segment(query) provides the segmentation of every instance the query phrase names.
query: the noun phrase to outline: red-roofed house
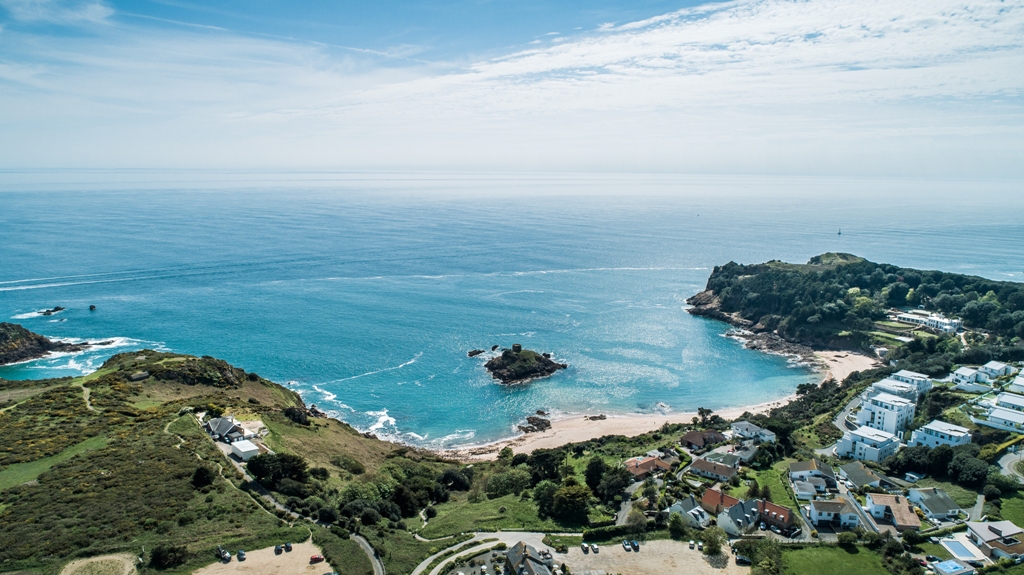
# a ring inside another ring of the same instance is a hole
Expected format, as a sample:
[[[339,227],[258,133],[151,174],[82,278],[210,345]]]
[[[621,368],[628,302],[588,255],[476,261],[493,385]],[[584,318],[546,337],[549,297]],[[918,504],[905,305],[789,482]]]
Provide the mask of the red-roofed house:
[[[706,430],[702,431],[689,431],[681,438],[680,443],[684,446],[694,450],[701,450],[712,445],[725,442],[727,439],[724,434],[714,430]]]
[[[738,472],[737,468],[701,459],[694,460],[689,469],[692,473],[721,481],[728,481]]]
[[[654,473],[670,470],[671,466],[670,464],[658,458],[657,457],[637,457],[629,459],[624,464],[626,468],[637,480],[641,480]]]
[[[760,500],[758,503],[758,512],[761,521],[765,522],[769,526],[773,525],[783,530],[789,528],[793,523],[793,511],[786,507],[771,502],[766,500]]]
[[[716,516],[724,510],[729,508],[739,503],[739,500],[724,493],[716,489],[707,489],[704,493],[701,500],[701,507],[710,514]]]

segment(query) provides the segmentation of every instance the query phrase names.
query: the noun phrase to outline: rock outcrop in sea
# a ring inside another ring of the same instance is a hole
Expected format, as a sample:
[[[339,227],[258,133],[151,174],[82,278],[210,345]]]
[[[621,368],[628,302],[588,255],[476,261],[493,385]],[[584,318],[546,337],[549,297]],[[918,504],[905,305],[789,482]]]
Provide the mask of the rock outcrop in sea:
[[[43,357],[52,352],[77,352],[88,348],[92,344],[86,343],[75,343],[55,342],[43,336],[32,332],[19,325],[5,322],[0,324],[0,365],[26,361]]]
[[[511,349],[504,350],[500,356],[491,359],[484,365],[489,373],[496,379],[503,383],[508,384],[522,383],[552,375],[559,370],[567,368],[567,364],[556,363],[547,357],[534,351],[523,349],[520,344],[514,344]]]

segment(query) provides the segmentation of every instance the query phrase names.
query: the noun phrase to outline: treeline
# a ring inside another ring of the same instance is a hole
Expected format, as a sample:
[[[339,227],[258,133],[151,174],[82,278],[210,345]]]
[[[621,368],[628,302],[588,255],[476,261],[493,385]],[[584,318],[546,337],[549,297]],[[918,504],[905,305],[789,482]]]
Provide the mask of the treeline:
[[[994,335],[993,346],[1017,344],[1024,335],[1024,284],[995,281],[983,278],[939,271],[926,271],[870,262],[848,254],[825,254],[811,259],[807,265],[793,265],[775,261],[762,264],[742,265],[732,262],[715,268],[706,287],[719,298],[723,312],[736,313],[767,330],[775,330],[788,339],[817,344],[864,342],[864,333],[873,330],[873,321],[885,318],[885,308],[892,306],[918,306],[962,318],[966,326],[987,330]]]

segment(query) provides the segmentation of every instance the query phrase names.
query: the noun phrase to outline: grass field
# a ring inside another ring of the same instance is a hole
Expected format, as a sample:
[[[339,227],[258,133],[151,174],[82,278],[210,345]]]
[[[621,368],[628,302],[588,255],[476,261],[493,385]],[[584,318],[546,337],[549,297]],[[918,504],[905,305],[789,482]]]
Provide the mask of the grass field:
[[[767,485],[771,492],[771,502],[794,509],[798,509],[798,504],[786,488],[784,478],[788,472],[788,467],[792,460],[785,460],[775,464],[772,468],[756,471],[753,475],[760,487]],[[745,499],[748,485],[740,485],[742,486],[727,489],[729,494],[740,499]]]
[[[68,448],[56,455],[33,461],[11,465],[0,471],[0,491],[37,479],[41,474],[50,469],[55,465],[70,459],[76,455],[105,447],[108,439],[104,436],[97,436],[85,440]]]
[[[1008,520],[1019,526],[1024,526],[1024,495],[1018,492],[1012,495],[1004,496],[1002,500],[1001,514],[1004,520]]]
[[[328,562],[337,568],[342,569],[345,575],[373,575],[373,567],[361,547],[353,539],[342,539],[325,529],[319,529],[314,532],[313,542],[319,546]]]
[[[968,510],[975,505],[978,493],[949,482],[939,481],[932,477],[928,477],[917,482],[916,485],[922,487],[935,487],[944,489],[954,501],[964,509]]]
[[[954,558],[941,544],[927,543],[922,543],[916,546],[920,551],[920,553],[927,555],[934,555],[944,560]]]
[[[440,550],[450,543],[458,543],[458,540],[447,540],[443,542],[425,542],[417,540],[410,533],[400,530],[379,530],[365,529],[361,533],[377,550],[382,551],[381,555],[386,571],[389,575],[407,575],[425,559],[431,555],[431,549]]]
[[[883,566],[879,555],[861,547],[834,547],[816,546],[795,550],[785,551],[783,557],[786,567],[786,573],[790,575],[803,575],[815,573],[845,573],[861,575],[890,575]]]
[[[439,515],[431,520],[420,534],[426,538],[435,538],[464,532],[503,529],[521,529],[535,531],[562,530],[555,522],[549,519],[540,519],[537,514],[536,505],[532,500],[521,501],[518,496],[511,495],[488,500],[477,503],[470,503],[461,495],[459,501],[446,503],[436,506]],[[505,513],[500,512],[500,507],[505,507]]]

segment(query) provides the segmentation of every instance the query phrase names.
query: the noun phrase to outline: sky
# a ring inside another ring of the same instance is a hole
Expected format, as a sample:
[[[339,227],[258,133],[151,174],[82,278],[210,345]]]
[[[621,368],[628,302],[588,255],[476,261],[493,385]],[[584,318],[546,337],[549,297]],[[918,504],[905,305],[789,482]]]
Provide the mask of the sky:
[[[0,170],[55,168],[123,168],[400,171],[617,172],[1024,180],[1024,0],[736,0],[727,2],[478,0],[361,2],[257,0],[239,1],[0,0]]]

